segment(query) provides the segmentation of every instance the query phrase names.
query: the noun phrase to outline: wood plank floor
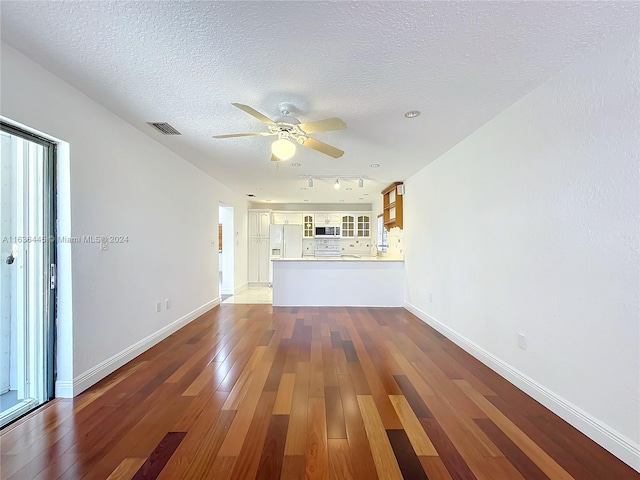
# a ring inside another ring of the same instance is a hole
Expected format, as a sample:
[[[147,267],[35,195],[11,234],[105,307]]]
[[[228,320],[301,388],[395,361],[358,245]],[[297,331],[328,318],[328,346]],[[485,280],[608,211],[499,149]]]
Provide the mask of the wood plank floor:
[[[639,479],[640,475],[402,308],[274,308],[269,305],[228,304],[214,308],[73,400],[56,400],[1,431],[1,479],[162,479],[380,479],[485,480],[552,479],[608,480]]]

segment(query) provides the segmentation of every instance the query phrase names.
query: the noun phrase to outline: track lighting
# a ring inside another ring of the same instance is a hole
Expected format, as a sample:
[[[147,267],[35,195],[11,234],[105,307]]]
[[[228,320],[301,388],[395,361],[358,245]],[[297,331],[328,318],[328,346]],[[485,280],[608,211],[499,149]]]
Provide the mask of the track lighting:
[[[309,177],[308,182],[308,187],[313,187],[313,178],[311,177]]]
[[[362,177],[360,177],[358,181],[358,186],[359,188],[363,188],[363,186],[364,182]]]

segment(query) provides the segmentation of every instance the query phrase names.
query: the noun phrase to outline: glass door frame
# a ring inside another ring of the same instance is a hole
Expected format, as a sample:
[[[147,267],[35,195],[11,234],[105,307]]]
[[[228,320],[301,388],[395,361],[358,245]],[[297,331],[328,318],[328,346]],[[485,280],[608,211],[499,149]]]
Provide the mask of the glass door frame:
[[[57,144],[53,141],[20,128],[0,119],[0,130],[9,134],[44,147],[44,161],[42,167],[43,189],[42,194],[43,212],[43,226],[47,234],[44,243],[42,273],[44,279],[42,293],[43,317],[44,327],[42,331],[44,354],[44,401],[35,407],[39,406],[55,397],[55,382],[56,370],[55,366],[56,330],[56,293],[57,289],[56,256],[56,211],[56,162]],[[11,418],[7,424],[14,421],[35,408],[33,407],[26,411],[21,411]],[[0,261],[5,262],[4,257]]]

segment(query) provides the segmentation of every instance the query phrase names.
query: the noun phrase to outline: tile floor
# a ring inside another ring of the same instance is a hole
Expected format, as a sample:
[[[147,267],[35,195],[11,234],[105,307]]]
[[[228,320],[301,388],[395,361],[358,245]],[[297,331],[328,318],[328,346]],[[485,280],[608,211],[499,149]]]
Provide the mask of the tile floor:
[[[222,301],[223,304],[228,304],[232,303],[241,304],[272,304],[272,291],[271,287],[263,286],[250,286],[237,294],[230,296]]]

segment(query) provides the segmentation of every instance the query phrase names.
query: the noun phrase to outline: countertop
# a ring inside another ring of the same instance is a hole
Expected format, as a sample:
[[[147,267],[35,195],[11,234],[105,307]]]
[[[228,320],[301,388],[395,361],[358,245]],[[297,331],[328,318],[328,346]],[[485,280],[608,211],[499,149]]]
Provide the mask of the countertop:
[[[311,261],[309,262],[329,261],[334,262],[338,261],[357,262],[403,262],[403,258],[385,257],[378,257],[362,255],[343,255],[339,257],[323,257],[307,256],[300,258],[295,258],[273,259],[274,262],[304,262]]]

